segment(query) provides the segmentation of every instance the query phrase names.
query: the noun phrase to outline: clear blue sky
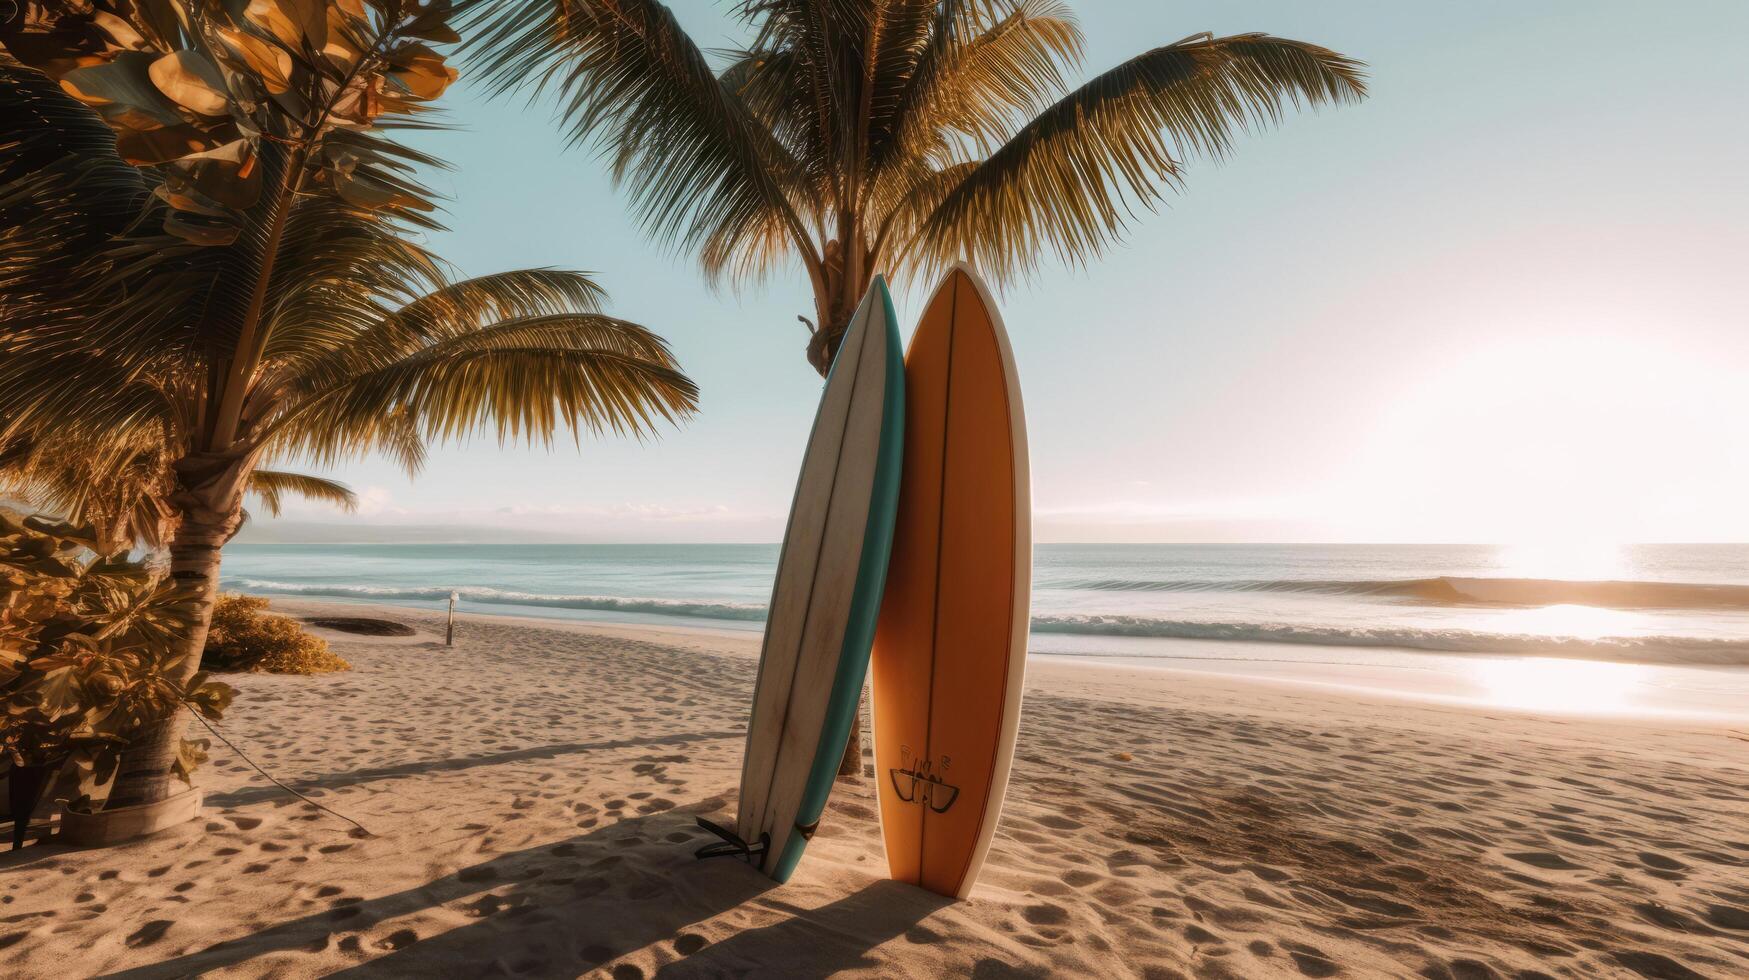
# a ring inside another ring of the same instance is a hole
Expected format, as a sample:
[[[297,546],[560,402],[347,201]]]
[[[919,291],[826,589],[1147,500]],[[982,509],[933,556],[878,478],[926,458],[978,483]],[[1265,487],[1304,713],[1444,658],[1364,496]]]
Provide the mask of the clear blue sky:
[[[1749,328],[1743,261],[1749,254],[1748,74],[1739,44],[1749,33],[1749,5],[1737,0],[1650,5],[1636,2],[1127,2],[1080,0],[1090,73],[1193,32],[1263,31],[1325,44],[1371,64],[1373,97],[1360,107],[1290,117],[1282,127],[1244,139],[1226,164],[1194,163],[1184,193],[1135,228],[1127,244],[1084,272],[1057,265],[1003,297],[1029,408],[1039,540],[1749,540]],[[673,255],[641,236],[591,151],[565,149],[544,108],[484,99],[467,87],[465,79],[447,98],[457,130],[425,141],[457,169],[432,181],[454,199],[435,249],[471,274],[537,264],[592,270],[612,293],[614,312],[666,335],[704,395],[701,415],[653,444],[585,441],[583,448],[499,450],[487,440],[440,450],[414,483],[379,461],[336,471],[368,498],[354,518],[309,505],[287,516],[297,521],[535,527],[569,540],[777,540],[820,382],[803,361],[799,313],[812,313],[803,275],[791,270],[740,296],[710,293],[690,257]],[[730,37],[729,2],[681,1],[681,19],[707,47]],[[897,296],[902,320],[916,317],[923,295]]]

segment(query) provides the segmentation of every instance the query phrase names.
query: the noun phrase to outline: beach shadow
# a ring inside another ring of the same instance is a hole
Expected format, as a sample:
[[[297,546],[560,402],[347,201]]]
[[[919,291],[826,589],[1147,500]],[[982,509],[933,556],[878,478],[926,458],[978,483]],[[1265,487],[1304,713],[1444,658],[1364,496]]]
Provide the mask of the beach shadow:
[[[723,809],[721,797],[676,810],[627,819],[563,841],[505,854],[410,888],[365,900],[336,893],[325,907],[199,951],[105,975],[116,980],[165,980],[217,971],[244,973],[286,970],[288,953],[373,957],[326,975],[355,978],[426,976],[574,977],[611,965],[615,976],[648,976],[641,968],[615,960],[646,950],[663,966],[654,975],[665,978],[712,977],[779,969],[787,976],[821,976],[874,963],[869,951],[901,934],[920,944],[942,939],[918,923],[950,901],[899,882],[879,881],[818,909],[783,902],[773,882],[742,861],[731,858],[696,861],[695,847],[716,839],[695,826],[693,815]],[[782,916],[770,925],[746,929],[714,944],[689,927],[752,903],[747,915]]]
[[[300,792],[337,789],[366,783],[524,761],[556,758],[563,755],[600,752],[626,748],[691,744],[696,742],[745,738],[745,730],[632,738],[584,743],[561,743],[472,756],[415,761],[389,766],[364,768],[287,781],[287,785]],[[208,795],[204,800],[207,807],[220,809],[282,799],[286,796],[282,789],[272,786],[259,786],[228,793]]]
[[[807,910],[772,898],[763,901],[764,907],[784,913],[789,917],[769,926],[744,930],[723,941],[703,947],[655,972],[658,980],[685,980],[697,977],[746,976],[774,970],[790,977],[825,977],[847,969],[874,967],[876,961],[868,955],[875,947],[901,935],[908,935],[914,943],[929,944],[944,938],[918,924],[938,910],[953,904],[950,900],[911,885],[881,879],[829,905]]]
[[[688,923],[733,908],[774,885],[744,862],[694,860],[693,849],[711,838],[695,827],[691,813],[721,808],[716,798],[685,809],[628,819],[564,841],[502,855],[407,889],[365,900],[340,896],[324,909],[192,953],[105,975],[116,980],[164,980],[235,968],[249,973],[251,960],[283,952],[321,952],[337,942],[342,950],[379,957],[333,974],[337,976],[484,975],[575,976],[598,963],[680,932]],[[480,921],[421,938],[411,928],[380,935],[386,922],[468,899],[461,912]]]

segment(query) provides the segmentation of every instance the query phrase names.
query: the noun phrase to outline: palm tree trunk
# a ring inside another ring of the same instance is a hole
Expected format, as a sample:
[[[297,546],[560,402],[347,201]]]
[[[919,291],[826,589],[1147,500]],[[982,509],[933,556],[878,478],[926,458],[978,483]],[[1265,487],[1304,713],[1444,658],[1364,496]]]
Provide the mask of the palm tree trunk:
[[[246,461],[229,454],[192,454],[176,464],[178,491],[170,498],[179,510],[181,521],[169,544],[170,575],[180,583],[191,587],[192,627],[171,650],[169,677],[185,684],[199,669],[217,593],[222,548],[240,525],[242,488],[248,469]],[[179,710],[174,716],[147,728],[123,751],[105,809],[156,802],[168,798],[185,787],[173,773],[180,742],[188,721],[185,710]]]
[[[848,328],[848,316],[840,317],[835,310],[830,318],[824,319],[810,337],[807,349],[807,358],[811,366],[823,377],[828,375],[834,358],[844,335]]]

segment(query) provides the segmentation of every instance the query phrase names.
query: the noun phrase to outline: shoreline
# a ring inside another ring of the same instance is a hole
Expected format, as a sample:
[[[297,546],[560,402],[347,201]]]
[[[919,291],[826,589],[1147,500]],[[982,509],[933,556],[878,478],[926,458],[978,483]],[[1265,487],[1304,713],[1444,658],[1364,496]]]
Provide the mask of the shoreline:
[[[196,823],[114,848],[83,852],[50,843],[0,857],[0,940],[16,977],[116,974],[138,980],[212,971],[262,977],[447,975],[682,978],[744,973],[779,963],[804,975],[1156,976],[1505,975],[1732,975],[1749,966],[1749,770],[1740,736],[1669,723],[1605,721],[1415,703],[1304,686],[1118,665],[1031,663],[1014,777],[988,867],[969,901],[952,903],[888,880],[870,784],[841,782],[796,878],[778,887],[735,860],[695,861],[691,851],[709,840],[693,819],[731,820],[758,637],[461,617],[456,648],[442,646],[442,615],[393,608],[419,635],[384,639],[319,631],[355,669],[321,676],[226,675],[240,691],[223,729],[277,777],[372,828],[369,838],[269,786],[220,745],[200,774],[208,809]]]
[[[1223,640],[1152,639],[1140,642],[1120,637],[1110,652],[1064,653],[1035,649],[1028,657],[1029,671],[1049,662],[1069,669],[1108,667],[1226,677],[1240,683],[1282,684],[1325,690],[1331,694],[1554,716],[1635,722],[1679,721],[1693,726],[1749,729],[1749,667],[1633,664],[1518,654],[1446,654],[1410,649],[1330,647]],[[648,623],[471,611],[457,613],[458,625],[468,620],[510,622],[527,626],[683,644],[758,657],[762,632],[734,623]],[[429,607],[357,600],[312,599],[263,594],[276,610],[303,616],[363,609],[383,619],[413,613],[433,614]],[[1549,700],[1527,703],[1514,697],[1527,687]],[[1175,651],[1139,655],[1124,648]],[[1596,708],[1587,701],[1606,701]]]

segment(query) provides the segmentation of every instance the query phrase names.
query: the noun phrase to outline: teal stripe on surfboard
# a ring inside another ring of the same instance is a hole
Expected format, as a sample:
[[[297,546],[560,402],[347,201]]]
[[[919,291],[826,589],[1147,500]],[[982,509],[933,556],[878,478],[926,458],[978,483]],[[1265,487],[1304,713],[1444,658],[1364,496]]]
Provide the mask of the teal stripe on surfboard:
[[[903,452],[905,395],[903,355],[894,308],[884,279],[877,275],[870,286],[880,295],[885,315],[885,351],[887,377],[876,471],[851,606],[822,731],[796,817],[797,829],[806,828],[806,833],[792,833],[769,874],[781,884],[791,876],[826,806],[853,720],[859,707],[886,579],[897,512]]]

